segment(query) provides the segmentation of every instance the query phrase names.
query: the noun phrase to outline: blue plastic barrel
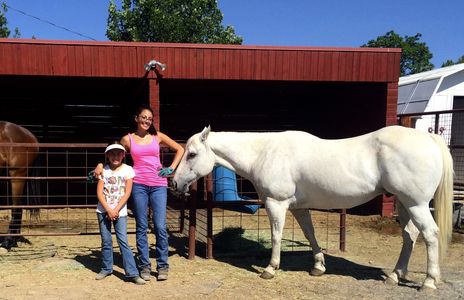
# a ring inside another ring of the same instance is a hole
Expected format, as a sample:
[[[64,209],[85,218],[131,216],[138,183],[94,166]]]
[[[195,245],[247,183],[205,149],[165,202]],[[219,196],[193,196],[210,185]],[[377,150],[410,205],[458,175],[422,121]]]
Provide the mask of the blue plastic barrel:
[[[241,197],[238,194],[236,175],[233,171],[222,166],[215,166],[213,170],[213,194],[215,201],[235,201],[246,200],[251,199],[245,196]],[[244,205],[227,207],[226,209],[253,214],[259,209],[259,205]]]

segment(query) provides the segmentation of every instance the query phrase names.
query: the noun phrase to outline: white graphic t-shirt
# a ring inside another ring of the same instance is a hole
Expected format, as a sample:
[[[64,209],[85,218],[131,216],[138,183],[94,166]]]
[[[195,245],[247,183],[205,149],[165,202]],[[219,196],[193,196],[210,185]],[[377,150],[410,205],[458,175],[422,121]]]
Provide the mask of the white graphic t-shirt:
[[[123,163],[122,166],[115,171],[111,170],[109,166],[105,165],[103,172],[99,179],[104,181],[103,193],[108,204],[112,208],[116,207],[122,197],[125,193],[126,189],[126,180],[131,179],[135,177],[135,173],[132,167]],[[124,205],[119,212],[119,217],[127,216],[127,205]],[[99,201],[98,203],[96,212],[101,213],[105,213],[105,210]]]

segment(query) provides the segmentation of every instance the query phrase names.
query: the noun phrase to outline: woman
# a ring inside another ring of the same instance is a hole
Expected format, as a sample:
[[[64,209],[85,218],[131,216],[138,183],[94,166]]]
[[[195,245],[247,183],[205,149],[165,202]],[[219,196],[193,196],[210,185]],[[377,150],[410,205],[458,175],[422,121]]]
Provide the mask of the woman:
[[[146,281],[150,280],[151,268],[149,257],[149,249],[147,233],[148,227],[148,204],[152,210],[152,219],[154,226],[154,233],[156,238],[155,255],[157,264],[158,280],[167,280],[169,268],[168,257],[168,235],[166,225],[167,183],[167,176],[171,175],[179,163],[184,153],[184,148],[167,135],[156,130],[153,124],[153,110],[148,106],[140,106],[134,118],[137,125],[136,131],[123,136],[120,142],[131,155],[134,165],[135,176],[133,181],[132,196],[132,208],[136,221],[136,239],[140,276]],[[165,145],[174,151],[175,155],[169,167],[163,168],[160,161],[160,145]],[[100,163],[95,170],[96,176],[100,175],[103,167]]]

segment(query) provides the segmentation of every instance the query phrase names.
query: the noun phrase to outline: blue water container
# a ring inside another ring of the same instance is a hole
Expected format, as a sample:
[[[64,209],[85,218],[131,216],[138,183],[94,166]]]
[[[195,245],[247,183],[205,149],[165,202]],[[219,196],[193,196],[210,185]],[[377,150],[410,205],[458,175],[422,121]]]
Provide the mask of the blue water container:
[[[215,201],[233,201],[248,200],[251,198],[244,196],[240,197],[238,193],[236,175],[233,171],[222,166],[215,166],[213,170],[213,194]],[[232,206],[225,208],[230,210],[253,214],[259,209],[260,205],[249,204],[251,205]]]

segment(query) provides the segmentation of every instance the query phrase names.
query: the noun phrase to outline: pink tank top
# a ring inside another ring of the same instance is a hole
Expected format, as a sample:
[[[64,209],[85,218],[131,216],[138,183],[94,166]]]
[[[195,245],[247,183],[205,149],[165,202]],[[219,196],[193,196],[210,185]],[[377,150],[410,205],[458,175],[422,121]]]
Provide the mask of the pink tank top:
[[[133,162],[133,167],[135,174],[133,182],[150,186],[167,186],[167,179],[162,177],[158,176],[158,172],[162,167],[160,160],[160,148],[156,138],[156,136],[152,136],[152,143],[145,145],[140,145],[136,143],[133,139],[131,134],[128,134],[130,141],[130,152]]]

